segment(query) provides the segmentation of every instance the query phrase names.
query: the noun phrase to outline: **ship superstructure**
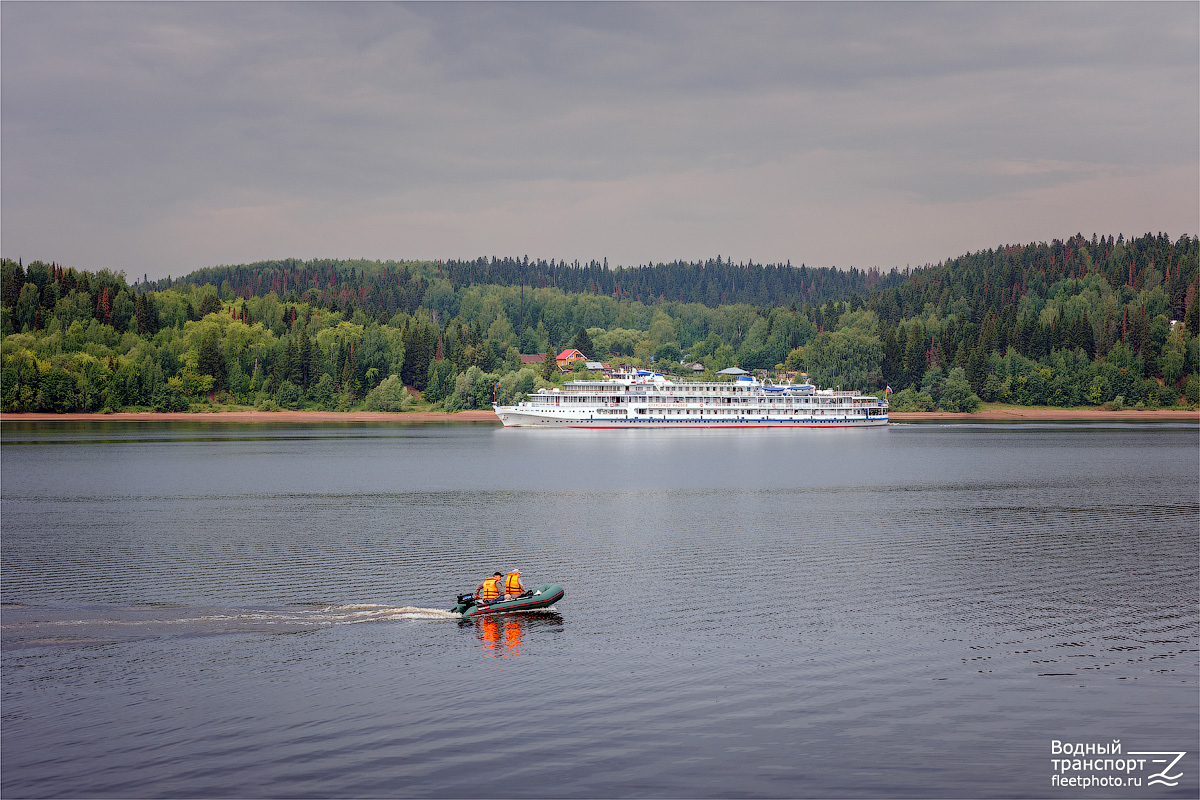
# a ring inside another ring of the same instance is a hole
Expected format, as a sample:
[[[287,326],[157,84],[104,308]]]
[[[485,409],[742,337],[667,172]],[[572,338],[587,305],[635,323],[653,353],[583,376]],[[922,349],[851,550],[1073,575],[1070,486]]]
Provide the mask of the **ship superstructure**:
[[[745,375],[731,381],[675,380],[654,372],[626,368],[614,371],[608,378],[569,381],[561,388],[540,389],[523,401],[507,406],[494,406],[495,413],[506,427],[634,428],[707,428],[784,427],[807,428],[886,426],[888,422],[888,402],[856,391],[821,390],[810,384],[775,383]]]

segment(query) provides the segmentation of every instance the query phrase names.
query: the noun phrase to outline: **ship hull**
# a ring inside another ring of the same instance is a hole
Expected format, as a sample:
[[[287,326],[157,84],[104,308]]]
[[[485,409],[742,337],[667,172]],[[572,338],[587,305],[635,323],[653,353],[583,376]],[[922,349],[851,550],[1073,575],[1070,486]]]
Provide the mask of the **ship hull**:
[[[753,416],[737,419],[674,418],[649,416],[637,419],[617,419],[600,416],[569,416],[537,411],[526,411],[516,407],[495,406],[494,410],[504,427],[623,429],[645,428],[694,430],[699,429],[769,428],[806,428],[885,427],[888,423],[888,416],[856,416],[819,418]]]

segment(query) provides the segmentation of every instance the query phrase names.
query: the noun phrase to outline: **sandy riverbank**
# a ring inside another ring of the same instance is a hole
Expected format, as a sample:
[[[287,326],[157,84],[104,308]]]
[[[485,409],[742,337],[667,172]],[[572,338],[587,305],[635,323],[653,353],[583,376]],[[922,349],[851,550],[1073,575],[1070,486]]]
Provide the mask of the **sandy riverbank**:
[[[0,422],[17,421],[201,421],[257,423],[274,422],[490,422],[500,424],[496,416],[491,410],[471,410],[452,413],[431,411],[396,413],[359,411],[355,412],[303,411],[284,410],[275,412],[253,410],[215,411],[214,412],[180,413],[146,412],[140,413],[75,413],[59,414],[37,413],[7,413],[0,416]]]
[[[1047,407],[1006,407],[997,409],[988,409],[973,413],[933,412],[889,412],[889,420],[893,422],[934,421],[938,420],[977,421],[1120,421],[1126,422],[1147,421],[1187,421],[1200,423],[1200,412],[1183,409],[1130,410],[1110,411],[1100,408],[1076,408],[1070,409]]]
[[[199,421],[260,423],[281,422],[317,422],[486,423],[500,424],[491,410],[470,410],[451,413],[431,411],[397,413],[379,412],[277,411],[237,410],[229,411],[186,413],[165,413],[157,412],[100,414],[92,413],[51,414],[45,413],[11,413],[0,415],[0,422],[17,421]],[[986,409],[973,413],[927,412],[892,412],[889,416],[892,422],[945,421],[1124,421],[1186,421],[1200,423],[1200,412],[1184,409],[1132,410],[1110,411],[1098,408],[1004,407]]]

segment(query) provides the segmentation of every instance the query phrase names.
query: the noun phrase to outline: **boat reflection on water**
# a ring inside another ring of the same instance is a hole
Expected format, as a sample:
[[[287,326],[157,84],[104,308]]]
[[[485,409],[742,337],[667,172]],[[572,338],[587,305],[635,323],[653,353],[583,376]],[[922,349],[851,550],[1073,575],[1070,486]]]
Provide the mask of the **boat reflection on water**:
[[[495,618],[485,618],[480,621],[478,628],[478,634],[482,642],[485,655],[492,657],[509,658],[515,658],[519,656],[522,637],[521,625],[517,619],[507,619],[502,622]]]
[[[481,617],[460,622],[460,627],[474,627],[485,656],[497,658],[516,658],[520,655],[524,638],[537,630],[562,630],[562,616],[555,612],[544,612],[513,615]]]

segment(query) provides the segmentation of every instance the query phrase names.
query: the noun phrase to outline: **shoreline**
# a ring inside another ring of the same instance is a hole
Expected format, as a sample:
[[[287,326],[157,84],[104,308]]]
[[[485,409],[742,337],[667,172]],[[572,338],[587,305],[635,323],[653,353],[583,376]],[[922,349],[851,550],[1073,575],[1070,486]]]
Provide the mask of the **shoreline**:
[[[36,412],[0,414],[0,422],[109,421],[138,422],[176,421],[201,421],[241,423],[306,422],[490,423],[499,425],[499,421],[491,410],[397,412],[266,411],[248,409],[235,411],[169,412],[70,413],[59,414]],[[957,421],[1001,422],[1006,421],[1180,421],[1200,423],[1200,412],[1184,409],[1128,410],[1110,411],[1099,408],[1004,407],[970,413],[948,412],[893,412],[888,416],[891,422]]]
[[[889,412],[889,420],[893,422],[946,421],[1122,421],[1187,421],[1200,423],[1200,412],[1186,409],[1161,409],[1145,410],[1125,409],[1118,411],[1111,411],[1100,408],[1009,407],[1004,407],[969,413],[955,412]]]
[[[246,409],[230,411],[176,412],[67,413],[59,414],[36,412],[0,414],[0,423],[12,421],[128,421],[132,422],[179,421],[243,422],[247,423],[276,422],[437,422],[443,423],[482,422],[500,423],[492,410],[471,410],[455,412],[424,411],[412,412],[369,412],[303,411],[295,410],[265,411]]]

